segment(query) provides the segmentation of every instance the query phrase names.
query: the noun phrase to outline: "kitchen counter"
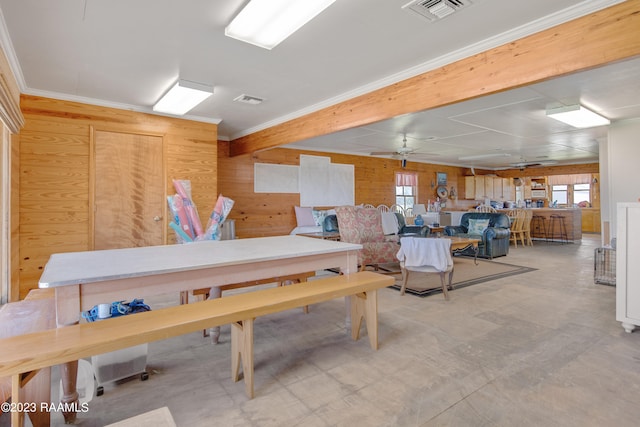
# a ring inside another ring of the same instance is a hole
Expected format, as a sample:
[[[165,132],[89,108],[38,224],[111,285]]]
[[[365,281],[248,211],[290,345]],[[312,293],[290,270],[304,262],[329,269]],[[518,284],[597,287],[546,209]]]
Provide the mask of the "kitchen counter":
[[[560,228],[557,224],[552,237],[550,228],[551,224],[551,215],[563,215],[567,234],[567,240],[572,243],[581,241],[582,237],[582,213],[580,208],[530,208],[533,212],[533,216],[539,218],[532,219],[531,226],[532,239],[543,240],[547,238],[554,241],[560,241]],[[502,209],[498,212],[504,213],[508,212],[508,209]]]

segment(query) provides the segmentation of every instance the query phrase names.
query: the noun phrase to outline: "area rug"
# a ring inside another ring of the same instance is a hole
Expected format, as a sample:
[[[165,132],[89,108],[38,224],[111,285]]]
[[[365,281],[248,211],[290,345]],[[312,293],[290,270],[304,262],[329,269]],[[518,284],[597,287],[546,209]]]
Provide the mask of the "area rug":
[[[470,286],[498,279],[526,273],[537,270],[534,268],[526,267],[489,260],[478,259],[478,265],[475,265],[472,258],[460,257],[456,257],[454,261],[454,271],[452,283],[453,290],[459,289]],[[431,274],[411,273],[409,279],[405,293],[422,297],[438,294],[442,292],[440,277],[438,274]],[[396,283],[390,287],[397,290],[401,290],[402,280],[401,274],[397,268],[392,271],[398,271],[394,276],[396,279]]]

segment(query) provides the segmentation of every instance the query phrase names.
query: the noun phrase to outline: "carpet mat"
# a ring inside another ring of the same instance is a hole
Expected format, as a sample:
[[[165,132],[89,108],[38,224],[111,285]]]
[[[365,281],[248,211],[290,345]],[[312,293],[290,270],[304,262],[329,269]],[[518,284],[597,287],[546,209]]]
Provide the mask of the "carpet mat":
[[[478,265],[475,265],[472,258],[460,257],[455,257],[454,264],[454,272],[452,282],[453,291],[454,290],[498,279],[521,274],[537,270],[538,269],[482,259],[478,259]],[[426,297],[435,294],[442,293],[440,278],[439,274],[428,274],[412,272],[409,277],[409,281],[407,285],[406,293],[422,297]],[[398,272],[394,276],[397,282],[390,287],[399,291],[402,284],[402,277],[398,267],[394,268],[387,265],[385,269]],[[444,279],[448,281],[448,274]]]

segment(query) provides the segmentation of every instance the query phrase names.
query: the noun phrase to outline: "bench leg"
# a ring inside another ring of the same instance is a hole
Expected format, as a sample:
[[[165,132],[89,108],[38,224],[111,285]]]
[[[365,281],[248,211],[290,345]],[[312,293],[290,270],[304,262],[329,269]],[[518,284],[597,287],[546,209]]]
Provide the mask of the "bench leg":
[[[12,380],[11,401],[17,403],[24,402],[25,399],[22,392],[22,374],[17,374],[12,376]],[[24,427],[24,411],[11,411],[11,426],[16,427],[14,426]]]
[[[353,340],[359,340],[359,334],[363,317],[365,321],[370,343],[372,349],[377,350],[378,345],[377,298],[377,290],[372,290],[365,293],[360,293],[350,298],[351,302],[351,330]]]
[[[247,395],[251,400],[254,396],[253,361],[253,329],[254,319],[249,319],[236,323],[232,323],[231,334],[232,368],[232,377],[235,382],[239,381],[239,373],[240,363],[242,360],[242,366],[245,384],[245,390]]]
[[[24,414],[28,413],[32,425],[40,427],[46,427],[50,426],[50,413],[42,410],[41,402],[49,404],[51,401],[50,395],[51,387],[51,368],[44,368],[37,371],[33,371],[28,373],[13,375],[12,380],[11,401],[14,403],[22,403],[27,405],[28,411],[11,411],[11,426],[24,426],[25,419]]]

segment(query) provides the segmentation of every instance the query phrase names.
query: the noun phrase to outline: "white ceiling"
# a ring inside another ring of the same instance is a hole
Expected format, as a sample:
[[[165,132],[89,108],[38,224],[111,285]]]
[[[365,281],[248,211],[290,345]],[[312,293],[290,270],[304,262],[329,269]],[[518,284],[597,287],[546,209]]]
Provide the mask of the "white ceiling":
[[[339,0],[273,50],[265,50],[224,36],[224,28],[247,1],[243,0],[108,0],[20,0],[0,0],[5,29],[0,27],[0,40],[25,93],[149,112],[154,103],[178,77],[215,86],[214,95],[190,112],[186,118],[218,123],[220,138],[230,140],[423,72],[616,3],[621,0],[540,0],[532,1],[494,0],[471,0],[471,5],[437,22],[429,22],[401,8],[410,0]],[[579,102],[614,120],[640,117],[640,59],[438,109],[408,115],[363,127],[292,144],[300,148],[367,155],[373,151],[396,151],[406,133],[408,147],[415,149],[408,160],[500,169],[520,162],[584,163],[598,161],[598,141],[607,137],[606,127],[577,131],[545,117],[546,106]],[[242,93],[266,99],[261,105],[247,105],[232,101]],[[459,160],[461,156],[492,154],[502,155],[478,160]]]

